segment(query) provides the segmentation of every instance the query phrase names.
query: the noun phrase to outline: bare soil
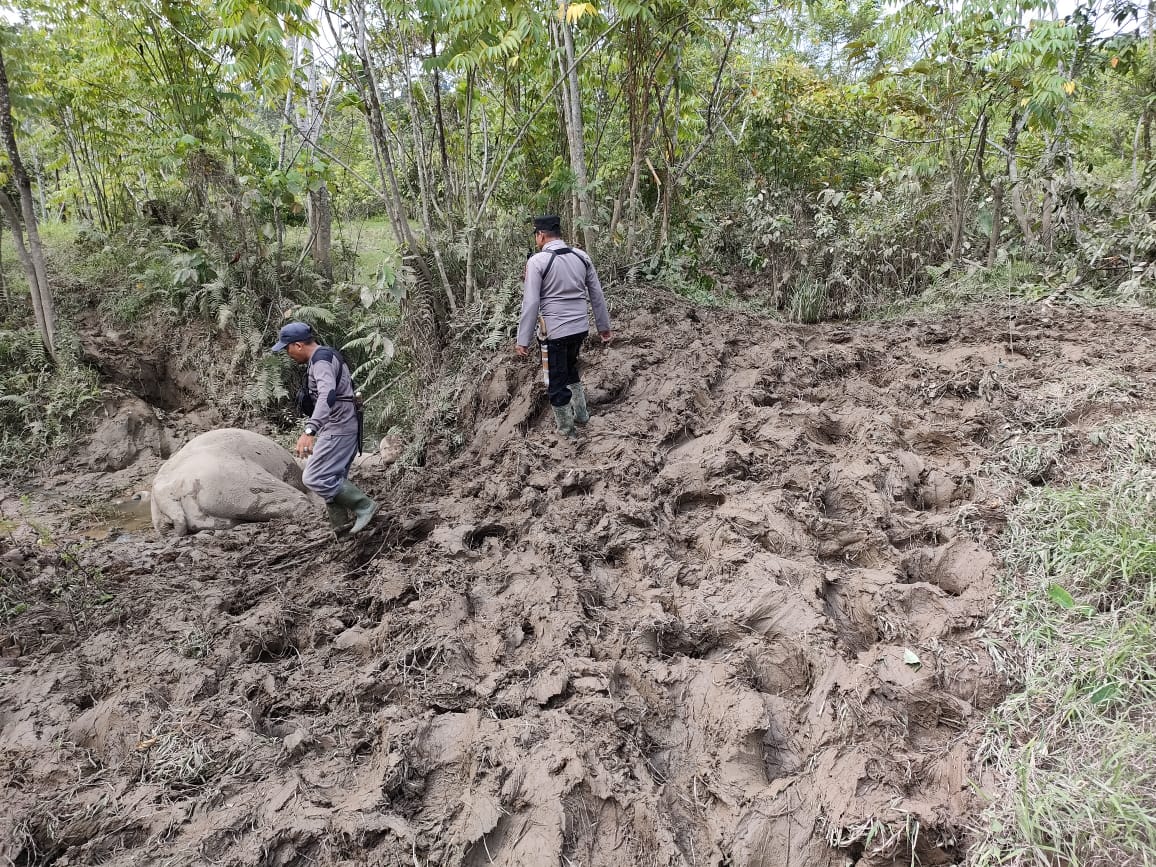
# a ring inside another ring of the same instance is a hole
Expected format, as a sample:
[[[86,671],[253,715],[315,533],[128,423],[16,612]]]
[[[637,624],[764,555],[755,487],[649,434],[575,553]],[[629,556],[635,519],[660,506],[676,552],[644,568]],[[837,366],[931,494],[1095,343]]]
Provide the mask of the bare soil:
[[[962,864],[984,798],[1000,794],[979,748],[986,715],[1009,690],[1000,643],[984,626],[996,603],[998,531],[1023,487],[1059,477],[1087,445],[1085,433],[1151,403],[1153,326],[1143,313],[1036,305],[876,323],[794,327],[733,313],[699,310],[666,295],[620,316],[614,345],[585,352],[593,417],[578,445],[558,441],[533,363],[482,355],[457,396],[458,445],[448,430],[421,466],[361,478],[384,503],[383,515],[356,541],[332,544],[318,522],[252,526],[169,541],[140,531],[91,541],[38,491],[22,505],[11,485],[0,502],[8,527],[0,537],[0,860],[22,865],[681,865],[804,867]],[[56,497],[91,495],[108,478],[61,469]],[[1043,430],[1061,432],[1052,451],[1018,447]]]

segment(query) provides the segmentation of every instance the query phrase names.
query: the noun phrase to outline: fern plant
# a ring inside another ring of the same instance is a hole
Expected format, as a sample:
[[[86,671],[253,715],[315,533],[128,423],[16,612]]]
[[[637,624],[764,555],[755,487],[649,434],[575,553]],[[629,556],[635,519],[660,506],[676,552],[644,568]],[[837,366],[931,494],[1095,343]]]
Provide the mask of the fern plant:
[[[485,336],[481,342],[481,348],[488,350],[494,350],[507,340],[508,330],[515,314],[515,300],[519,294],[520,285],[512,280],[502,283],[492,300],[490,314],[485,327]]]
[[[319,332],[327,328],[332,328],[338,325],[339,319],[338,314],[330,308],[317,305],[309,305],[303,304],[295,307],[290,310],[286,318],[302,321],[312,326],[315,332]]]
[[[243,398],[246,405],[254,409],[262,410],[288,397],[289,393],[284,384],[282,374],[282,364],[280,358],[273,356],[264,357],[255,365],[251,379],[244,389]]]
[[[61,350],[56,365],[49,364],[49,356],[39,335],[34,330],[0,331],[0,466],[14,468],[25,465],[75,440],[75,433],[88,418],[88,414],[99,393],[96,374],[94,370],[76,363],[71,335],[62,333]]]
[[[380,388],[376,393],[371,390],[380,386],[396,354],[396,345],[382,330],[380,321],[374,320],[360,326],[353,331],[354,336],[343,345],[342,351],[346,353],[355,353],[365,360],[354,371],[360,388],[368,401],[380,396],[387,386]]]

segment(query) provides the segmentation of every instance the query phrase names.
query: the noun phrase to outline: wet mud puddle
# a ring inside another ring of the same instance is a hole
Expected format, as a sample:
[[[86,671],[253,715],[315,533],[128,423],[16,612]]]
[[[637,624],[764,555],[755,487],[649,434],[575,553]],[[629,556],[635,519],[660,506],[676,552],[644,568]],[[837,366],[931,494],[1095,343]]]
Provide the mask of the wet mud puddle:
[[[106,541],[119,540],[124,541],[123,537],[137,537],[145,533],[151,534],[153,529],[150,505],[147,494],[138,493],[131,496],[114,499],[105,504],[96,506],[89,512],[75,514],[79,524],[78,532],[83,538],[95,541]]]

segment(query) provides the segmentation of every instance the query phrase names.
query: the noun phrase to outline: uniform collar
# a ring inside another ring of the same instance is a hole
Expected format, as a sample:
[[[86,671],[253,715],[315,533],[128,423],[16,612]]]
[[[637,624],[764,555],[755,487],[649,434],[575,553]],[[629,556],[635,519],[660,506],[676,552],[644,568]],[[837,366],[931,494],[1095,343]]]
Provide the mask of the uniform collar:
[[[542,250],[544,251],[557,248],[566,246],[564,239],[556,239],[552,240],[543,246]]]

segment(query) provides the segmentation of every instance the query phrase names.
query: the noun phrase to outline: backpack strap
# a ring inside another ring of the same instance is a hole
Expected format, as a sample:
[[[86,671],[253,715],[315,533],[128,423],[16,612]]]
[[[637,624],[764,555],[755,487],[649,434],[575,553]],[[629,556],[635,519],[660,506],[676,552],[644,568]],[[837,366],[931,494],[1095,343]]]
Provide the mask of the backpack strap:
[[[330,361],[337,360],[339,364],[335,381],[335,388],[332,397],[327,398],[327,402],[331,408],[336,401],[355,401],[355,396],[338,397],[335,390],[340,388],[342,377],[347,366],[343,356],[338,350],[325,346],[320,346],[314,353],[310,361],[310,366],[317,361]]]
[[[543,282],[550,271],[555,259],[559,256],[571,254],[576,255],[583,262],[584,268],[589,269],[589,262],[570,247],[564,247],[559,249],[543,250],[550,254],[550,259],[542,273],[541,278]]]

